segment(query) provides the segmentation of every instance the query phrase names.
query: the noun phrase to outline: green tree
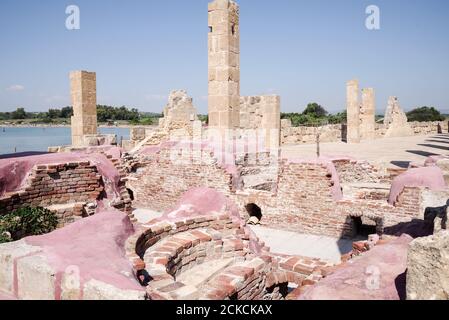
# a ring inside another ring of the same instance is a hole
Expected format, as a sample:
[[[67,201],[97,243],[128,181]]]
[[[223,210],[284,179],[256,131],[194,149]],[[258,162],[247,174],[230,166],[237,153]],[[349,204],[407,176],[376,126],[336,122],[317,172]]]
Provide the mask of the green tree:
[[[423,106],[425,107],[417,108],[407,113],[407,117],[410,122],[416,121],[420,122],[435,121],[441,121],[445,120],[445,117],[441,115],[441,113],[433,107],[431,107]]]
[[[61,118],[71,118],[69,117],[73,116],[73,108],[70,106],[68,106],[61,109]]]
[[[316,103],[309,103],[304,111],[303,110],[303,115],[309,115],[315,118],[322,118],[327,116],[328,114],[328,112],[320,105]]]
[[[27,114],[24,108],[17,108],[16,111],[12,112],[12,119],[26,119],[27,115]]]
[[[61,110],[57,109],[49,109],[47,115],[48,118],[52,119],[56,119],[61,117]]]
[[[328,116],[328,120],[330,124],[339,124],[346,123],[347,119],[347,112],[345,109],[345,111],[338,113],[334,115],[330,115]]]

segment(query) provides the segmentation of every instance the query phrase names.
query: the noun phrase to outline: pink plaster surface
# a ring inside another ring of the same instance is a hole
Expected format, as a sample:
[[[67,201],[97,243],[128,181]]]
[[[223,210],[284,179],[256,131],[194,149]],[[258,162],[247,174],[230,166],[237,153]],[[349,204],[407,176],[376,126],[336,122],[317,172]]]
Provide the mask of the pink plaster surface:
[[[28,175],[32,168],[37,165],[41,165],[56,164],[83,161],[90,161],[92,165],[97,166],[98,172],[103,176],[108,198],[115,198],[119,193],[117,186],[120,180],[120,176],[118,171],[105,155],[98,153],[88,153],[80,151],[69,153],[56,153],[23,157],[15,158],[0,159],[0,197],[6,193],[20,190],[25,182]],[[117,153],[117,150],[111,149],[110,152]]]
[[[305,291],[299,300],[397,300],[404,299],[405,283],[405,279],[404,274],[407,267],[407,255],[409,243],[413,240],[409,235],[404,235],[399,238],[392,241],[384,245],[377,246],[360,257],[354,259],[338,269],[334,273],[320,281],[316,285]]]
[[[126,240],[133,232],[133,227],[127,215],[119,211],[111,209],[76,222],[46,235],[30,237],[25,239],[28,244],[41,247],[49,263],[57,274],[56,279],[60,279],[65,270],[73,270],[73,266],[79,269],[81,285],[93,279],[107,283],[124,290],[143,290],[132,275],[132,267],[125,255],[124,244]],[[125,271],[129,276],[123,275]]]
[[[174,222],[191,218],[195,218],[214,215],[218,216],[224,214],[229,214],[234,222],[239,224],[242,229],[249,235],[250,242],[249,245],[252,252],[258,254],[262,251],[262,246],[254,232],[246,226],[246,222],[241,219],[238,208],[235,203],[228,198],[223,194],[213,189],[212,188],[201,188],[194,188],[185,193],[178,202],[172,209],[168,210],[160,217],[147,223],[150,225],[165,221]]]
[[[10,295],[0,292],[0,301],[11,300],[16,300],[18,299]]]
[[[393,180],[390,192],[389,199],[389,204],[394,205],[397,201],[400,194],[401,194],[405,187],[426,187],[434,191],[443,190],[446,186],[443,173],[441,169],[435,166],[429,166],[427,167],[417,168],[413,168],[408,170],[402,174],[398,176]]]
[[[445,159],[449,159],[449,157],[448,156],[436,155],[434,156],[429,156],[426,160],[424,164],[424,166],[435,166],[439,160]]]

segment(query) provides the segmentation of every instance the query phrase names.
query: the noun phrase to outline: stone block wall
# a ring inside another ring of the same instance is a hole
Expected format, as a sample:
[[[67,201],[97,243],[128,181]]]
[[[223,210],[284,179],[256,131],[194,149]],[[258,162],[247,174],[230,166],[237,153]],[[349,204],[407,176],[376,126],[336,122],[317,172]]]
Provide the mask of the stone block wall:
[[[305,127],[307,126],[293,127],[289,120],[282,120],[281,137],[281,144],[284,145],[307,144],[311,144],[316,143],[317,135],[320,134],[320,142],[337,142],[342,141],[342,124],[320,126],[322,127]]]
[[[410,125],[415,136],[416,135],[426,135],[442,133],[448,133],[449,131],[448,125],[448,121],[442,121],[440,122],[409,122]]]
[[[409,122],[408,124],[411,128],[411,134],[417,136],[425,135],[429,135],[443,133],[449,133],[448,121],[442,121],[440,122]],[[375,123],[375,138],[383,138],[387,133],[388,127],[383,123]]]
[[[220,130],[236,129],[240,127],[239,120],[240,90],[240,42],[239,7],[234,1],[228,0],[216,0],[208,4],[208,22],[209,26],[208,43],[208,82],[209,80],[208,92],[209,127]]]
[[[240,97],[240,128],[242,132],[244,136],[246,131],[263,130],[264,139],[266,148],[278,148],[280,141],[280,96],[273,95],[269,96],[258,96]]]
[[[71,96],[74,114],[71,119],[72,131],[72,146],[84,146],[84,135],[97,135],[97,121],[96,98],[96,75],[94,72],[80,71],[75,71],[70,73],[71,92]]]
[[[288,119],[281,120],[281,145],[312,144],[316,143],[316,137],[319,132],[320,134],[320,142],[338,142],[342,141],[344,135],[343,132],[343,127],[341,124],[331,125],[327,125],[319,127],[307,127],[303,126],[297,127],[293,127]],[[448,122],[445,121],[441,122],[409,122],[413,134],[411,135],[420,136],[442,133],[448,133],[449,131]],[[382,123],[374,123],[374,138],[379,139],[384,138],[388,129],[386,125]]]

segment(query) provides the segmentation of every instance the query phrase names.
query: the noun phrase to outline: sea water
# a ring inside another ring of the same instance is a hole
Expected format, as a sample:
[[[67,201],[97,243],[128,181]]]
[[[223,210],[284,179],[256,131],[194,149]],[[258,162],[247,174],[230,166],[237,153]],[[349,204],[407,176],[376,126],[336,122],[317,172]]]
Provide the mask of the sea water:
[[[46,152],[50,146],[56,146],[71,145],[71,129],[68,127],[0,127],[0,154],[8,154],[18,152]],[[116,134],[117,136],[118,143],[120,143],[121,139],[129,139],[129,134],[130,130],[127,128],[99,128],[100,133],[105,134]]]

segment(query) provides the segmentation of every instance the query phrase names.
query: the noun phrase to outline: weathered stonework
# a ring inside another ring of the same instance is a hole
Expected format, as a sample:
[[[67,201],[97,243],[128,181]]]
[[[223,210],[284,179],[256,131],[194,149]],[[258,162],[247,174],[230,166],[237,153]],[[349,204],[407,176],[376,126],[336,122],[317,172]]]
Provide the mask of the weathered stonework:
[[[194,121],[198,120],[197,115],[196,109],[193,105],[193,100],[188,96],[186,91],[182,90],[175,90],[170,93],[167,106],[164,109],[164,117],[160,119],[159,126],[161,130],[170,132],[175,131],[180,131],[187,130],[187,133],[181,132],[180,134],[188,137],[192,135],[192,125]]]
[[[209,126],[220,131],[240,128],[240,123],[239,119],[240,113],[239,109],[240,103],[240,42],[239,19],[239,7],[234,1],[228,0],[215,0],[209,4],[209,26],[210,30],[208,38],[209,78]]]
[[[429,237],[416,239],[411,243],[408,255],[407,272],[407,300],[449,300],[449,231],[446,230]]]
[[[375,114],[376,110],[374,89],[369,88],[367,89],[362,89],[362,103],[360,109],[360,132],[361,140],[373,140],[375,137]]]
[[[389,99],[387,108],[385,113],[384,124],[386,127],[386,131],[384,137],[396,137],[409,136],[413,135],[413,130],[412,130],[405,113],[400,106],[399,102],[397,97],[390,97]]]
[[[240,128],[243,136],[250,135],[258,131],[263,137],[266,149],[277,149],[280,144],[280,97],[273,95],[271,96],[262,96],[240,97]]]
[[[359,93],[359,84],[357,80],[352,80],[347,83],[347,143],[359,143],[361,139],[360,132],[360,116]]]
[[[71,91],[71,96],[74,114],[71,119],[72,129],[72,146],[84,146],[84,135],[97,135],[96,85],[96,75],[94,72],[80,71],[75,71],[70,73]]]

